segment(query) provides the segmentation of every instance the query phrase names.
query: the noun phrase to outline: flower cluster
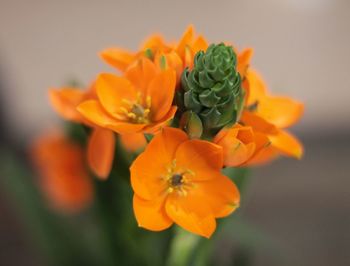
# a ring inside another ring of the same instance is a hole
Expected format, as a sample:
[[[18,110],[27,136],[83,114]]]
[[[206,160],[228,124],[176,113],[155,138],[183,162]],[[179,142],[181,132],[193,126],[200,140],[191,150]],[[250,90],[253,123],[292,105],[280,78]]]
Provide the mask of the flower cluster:
[[[203,36],[197,34],[190,25],[178,42],[166,42],[161,35],[153,35],[143,43],[138,51],[132,52],[119,48],[109,48],[100,53],[103,60],[114,68],[113,72],[99,74],[89,88],[83,91],[72,88],[50,89],[51,103],[58,113],[65,119],[82,124],[92,129],[87,146],[87,161],[92,171],[98,178],[105,179],[110,176],[115,150],[115,138],[119,137],[126,150],[139,154],[130,166],[131,184],[134,192],[133,203],[134,213],[139,226],[155,231],[163,230],[175,223],[189,231],[209,238],[216,228],[216,218],[227,216],[239,206],[240,196],[238,189],[232,180],[220,171],[225,167],[245,167],[267,162],[281,155],[300,158],[303,152],[302,146],[296,138],[285,130],[293,124],[302,116],[303,104],[290,98],[272,95],[260,76],[249,64],[253,53],[252,48],[239,51],[234,47],[223,43],[209,45]]]

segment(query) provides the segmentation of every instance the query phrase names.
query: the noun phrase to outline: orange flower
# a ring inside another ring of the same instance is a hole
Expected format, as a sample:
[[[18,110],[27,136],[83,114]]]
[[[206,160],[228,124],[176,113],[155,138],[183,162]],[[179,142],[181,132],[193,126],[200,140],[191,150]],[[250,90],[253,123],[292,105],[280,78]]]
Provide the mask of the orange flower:
[[[113,132],[93,125],[86,120],[76,109],[80,103],[86,100],[96,98],[96,92],[93,84],[89,90],[85,91],[79,90],[76,88],[71,88],[51,89],[49,92],[51,102],[55,110],[64,118],[77,123],[81,123],[93,128],[92,134],[90,135],[88,143],[87,154],[88,162],[90,167],[97,176],[102,179],[106,179],[110,172],[114,156],[115,142],[115,138]]]
[[[241,121],[245,126],[250,126],[255,133],[265,134],[269,140],[269,145],[267,145],[254,156],[248,164],[255,164],[264,162],[274,158],[281,154],[297,158],[301,158],[303,151],[302,143],[292,135],[286,131],[284,129],[296,123],[300,118],[303,112],[303,104],[288,97],[273,96],[268,94],[266,85],[258,74],[253,70],[249,69],[247,72],[246,77],[247,82],[244,87],[247,93],[246,103],[246,107],[242,114]]]
[[[223,165],[222,148],[210,142],[199,140],[189,140],[186,134],[181,130],[172,128],[164,128],[160,133],[156,135],[143,152],[133,163],[130,169],[131,173],[131,181],[134,192],[133,205],[136,218],[140,226],[150,230],[157,231],[163,230],[171,226],[174,222],[190,232],[209,238],[217,227],[215,219],[229,215],[238,207],[240,198],[238,189],[231,180],[220,172]]]
[[[178,80],[184,68],[188,66],[192,67],[194,55],[200,50],[205,50],[209,46],[203,36],[197,36],[194,31],[194,27],[191,24],[186,30],[178,43],[165,42],[163,37],[158,34],[153,35],[146,40],[141,46],[139,52],[132,52],[119,48],[110,48],[105,50],[100,53],[102,59],[112,66],[124,73],[132,63],[145,56],[150,58],[158,65],[161,63],[160,58],[164,56],[170,68],[175,69],[177,74]]]
[[[232,127],[227,129],[227,128],[222,129],[215,137],[213,141],[217,144],[223,148],[224,162],[224,166],[234,167],[241,166],[257,154],[264,148],[269,144],[269,140],[265,135],[258,132],[254,132],[252,128],[247,126],[243,126],[239,124],[237,124]]]
[[[161,58],[165,57],[168,67],[174,69],[177,75],[177,83],[179,83],[182,72],[187,67],[192,68],[195,54],[199,51],[205,51],[208,47],[208,43],[205,38],[201,35],[196,34],[195,30],[193,25],[189,25],[178,42],[168,42],[159,34],[152,35],[141,45],[138,52],[133,52],[120,48],[115,47],[106,49],[101,52],[100,55],[103,60],[120,71],[125,72],[132,63],[145,56],[153,60],[157,65],[161,64]],[[252,49],[248,48],[239,53],[236,51],[238,55],[237,59],[238,63],[237,68],[243,78],[252,56]]]
[[[84,165],[83,151],[81,147],[67,139],[60,132],[43,136],[37,139],[33,145],[32,153],[33,157],[33,162],[35,163],[40,174],[40,185],[47,198],[52,206],[57,209],[64,212],[76,212],[86,207],[92,202],[93,196],[93,191],[92,184]]]
[[[172,69],[162,70],[158,69],[148,58],[143,58],[129,68],[124,77],[119,77],[112,74],[101,74],[98,78],[96,83],[97,99],[85,101],[78,106],[77,110],[88,120],[92,123],[104,128],[109,129],[121,134],[142,133],[142,132],[153,133],[166,124],[172,119],[176,111],[177,107],[172,105],[175,89],[175,73]]]

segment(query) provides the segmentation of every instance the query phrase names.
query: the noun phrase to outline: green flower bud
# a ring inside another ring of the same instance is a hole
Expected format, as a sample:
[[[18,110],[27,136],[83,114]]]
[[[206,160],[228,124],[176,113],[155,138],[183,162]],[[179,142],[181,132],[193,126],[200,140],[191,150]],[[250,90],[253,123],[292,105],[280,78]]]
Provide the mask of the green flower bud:
[[[222,43],[217,45],[213,44],[209,46],[206,52],[200,51],[195,55],[194,62],[194,66],[192,70],[186,68],[182,74],[181,81],[181,101],[180,105],[183,106],[184,112],[190,110],[198,115],[202,122],[204,131],[210,135],[214,134],[224,126],[235,123],[239,118],[242,108],[244,98],[244,94],[241,85],[241,78],[236,68],[237,64],[237,57],[232,47]]]
[[[191,111],[187,111],[182,114],[180,122],[180,128],[187,132],[188,136],[191,138],[200,138],[203,132],[203,128],[201,120],[196,113],[195,113]]]

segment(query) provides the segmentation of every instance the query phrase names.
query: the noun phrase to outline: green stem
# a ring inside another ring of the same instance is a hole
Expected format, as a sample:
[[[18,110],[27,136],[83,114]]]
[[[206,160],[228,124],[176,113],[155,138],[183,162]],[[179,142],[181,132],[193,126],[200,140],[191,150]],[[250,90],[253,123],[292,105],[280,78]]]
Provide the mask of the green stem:
[[[96,203],[95,208],[98,221],[101,239],[105,248],[106,265],[142,265],[143,258],[138,246],[137,238],[133,237],[134,233],[130,228],[133,219],[132,208],[132,192],[129,177],[130,156],[123,149],[118,140],[116,147],[117,152],[115,158],[112,171],[110,175],[106,181],[100,181],[95,178],[95,198]]]
[[[113,222],[113,217],[110,216],[114,213],[110,213],[111,205],[110,207],[111,202],[109,198],[109,194],[110,194],[107,182],[95,181],[95,206],[96,214],[100,232],[101,242],[104,247],[103,249],[105,253],[104,256],[105,261],[104,264],[107,265],[120,265],[119,261],[118,252],[121,248],[118,244],[116,232],[114,228],[116,226]]]
[[[189,265],[194,250],[197,246],[201,238],[201,237],[194,234],[188,232],[184,230],[179,227],[176,227],[176,229],[174,237],[171,243],[169,257],[166,265],[169,266],[184,266]]]

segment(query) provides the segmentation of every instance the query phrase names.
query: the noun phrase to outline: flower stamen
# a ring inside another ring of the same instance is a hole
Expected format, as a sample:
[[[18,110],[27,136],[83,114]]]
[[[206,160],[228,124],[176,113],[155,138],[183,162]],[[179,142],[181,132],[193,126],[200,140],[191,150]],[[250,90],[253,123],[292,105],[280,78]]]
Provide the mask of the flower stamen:
[[[151,97],[147,96],[144,104],[144,100],[141,93],[139,92],[136,97],[137,98],[135,102],[133,102],[127,99],[122,99],[122,103],[123,103],[127,106],[118,108],[124,117],[124,120],[131,121],[129,122],[140,124],[140,123],[149,124],[150,122],[150,118],[149,118],[151,110]]]
[[[190,176],[194,176],[194,172],[189,169],[183,170],[176,169],[176,160],[173,160],[171,164],[167,167],[167,171],[166,175],[162,178],[166,183],[166,187],[165,191],[169,194],[175,191],[178,195],[182,196],[186,196],[188,194],[188,190],[193,187]]]

